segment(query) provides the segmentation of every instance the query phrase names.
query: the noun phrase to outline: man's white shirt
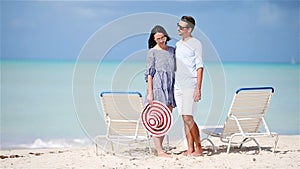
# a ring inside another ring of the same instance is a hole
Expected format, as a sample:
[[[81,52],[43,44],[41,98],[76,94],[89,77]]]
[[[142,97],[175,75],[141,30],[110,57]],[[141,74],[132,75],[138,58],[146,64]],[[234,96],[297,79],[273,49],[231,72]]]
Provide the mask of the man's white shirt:
[[[203,59],[203,52],[202,43],[198,40],[197,39],[192,37],[187,41],[185,42],[181,40],[176,43],[176,61],[175,82],[175,89],[193,89],[196,87],[197,83],[197,70],[202,67],[204,66]]]

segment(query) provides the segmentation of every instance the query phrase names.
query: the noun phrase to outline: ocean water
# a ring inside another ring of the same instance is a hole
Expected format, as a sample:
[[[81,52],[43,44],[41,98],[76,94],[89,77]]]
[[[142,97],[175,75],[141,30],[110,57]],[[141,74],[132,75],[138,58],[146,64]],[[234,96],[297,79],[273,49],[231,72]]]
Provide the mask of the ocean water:
[[[92,62],[79,63],[73,62],[39,61],[13,61],[1,60],[1,149],[22,148],[67,147],[92,144],[91,138],[99,134],[105,134],[105,127],[99,97],[101,91],[138,91],[145,95],[146,85],[143,74],[145,63],[141,62],[104,62],[100,63]],[[208,125],[222,125],[224,121],[235,91],[240,87],[271,86],[275,88],[275,92],[266,116],[266,120],[271,130],[283,134],[299,134],[299,64],[269,63],[225,63],[219,64],[207,63],[204,76],[202,101],[198,105],[198,113],[195,118],[199,126]],[[174,124],[169,134],[172,141],[182,138],[182,121],[175,108],[173,112]]]

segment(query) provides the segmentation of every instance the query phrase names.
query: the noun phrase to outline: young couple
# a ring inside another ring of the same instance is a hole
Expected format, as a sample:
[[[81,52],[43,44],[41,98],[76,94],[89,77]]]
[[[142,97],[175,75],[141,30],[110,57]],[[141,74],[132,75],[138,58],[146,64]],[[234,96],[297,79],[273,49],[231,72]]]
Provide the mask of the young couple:
[[[203,55],[201,42],[192,36],[192,32],[195,26],[195,21],[193,17],[189,16],[183,16],[177,25],[178,29],[178,34],[183,38],[176,43],[176,49],[166,44],[170,39],[165,29],[161,26],[155,26],[152,30],[148,42],[149,51],[148,52],[146,63],[145,77],[148,84],[147,97],[147,102],[151,104],[153,100],[160,101],[169,107],[170,111],[177,106],[179,114],[182,115],[186,137],[188,144],[188,149],[184,153],[184,155],[198,156],[202,155],[202,149],[200,139],[199,129],[193,117],[197,111],[196,104],[201,98],[201,92],[203,72],[203,60],[202,55]],[[166,157],[170,157],[163,149],[162,144],[164,136],[159,137],[153,137],[154,144],[157,152],[157,156]]]

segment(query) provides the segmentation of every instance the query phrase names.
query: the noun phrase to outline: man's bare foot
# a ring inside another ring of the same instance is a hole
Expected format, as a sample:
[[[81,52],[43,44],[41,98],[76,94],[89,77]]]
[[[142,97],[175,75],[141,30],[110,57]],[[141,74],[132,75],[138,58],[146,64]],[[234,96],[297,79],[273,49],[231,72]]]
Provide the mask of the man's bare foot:
[[[164,152],[159,152],[161,153],[157,153],[157,157],[161,157],[172,158],[172,156]]]
[[[194,151],[191,155],[195,157],[202,156],[203,155],[202,150],[200,151]]]
[[[193,151],[190,151],[188,150],[183,153],[184,156],[188,156],[192,155]]]

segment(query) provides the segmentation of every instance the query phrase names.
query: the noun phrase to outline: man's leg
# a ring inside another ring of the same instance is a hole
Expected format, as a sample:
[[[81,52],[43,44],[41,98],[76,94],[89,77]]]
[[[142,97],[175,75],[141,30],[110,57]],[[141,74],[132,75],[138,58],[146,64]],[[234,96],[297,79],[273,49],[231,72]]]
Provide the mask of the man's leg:
[[[194,143],[195,141],[195,146],[196,146],[195,150],[192,154],[193,156],[197,156],[202,155],[202,148],[200,138],[199,129],[196,123],[197,122],[194,122],[192,127],[191,128],[191,134],[193,138]]]
[[[184,115],[183,117],[184,121],[185,129],[186,134],[188,143],[188,150],[186,154],[189,155],[192,151],[192,155],[196,156],[201,155],[202,155],[202,149],[200,139],[199,129],[196,123],[194,122],[193,117],[194,116],[188,115]],[[194,142],[196,146],[195,150],[194,148]]]
[[[193,122],[191,117],[193,116],[187,115],[183,115],[182,118],[183,116],[184,126],[185,132],[188,145],[188,149],[185,153],[184,155],[191,155],[194,151],[194,141],[192,136],[191,129],[192,124],[190,123],[194,123]]]

